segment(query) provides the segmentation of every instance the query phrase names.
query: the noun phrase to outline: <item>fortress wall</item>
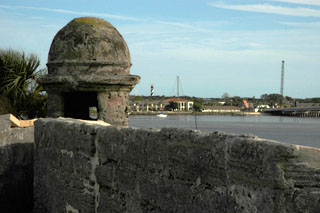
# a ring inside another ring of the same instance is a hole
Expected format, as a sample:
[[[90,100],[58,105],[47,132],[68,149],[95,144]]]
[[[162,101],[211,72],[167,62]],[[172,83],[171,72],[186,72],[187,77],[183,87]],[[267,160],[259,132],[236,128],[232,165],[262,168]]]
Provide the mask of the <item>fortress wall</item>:
[[[317,212],[320,208],[320,149],[290,145],[257,138],[253,136],[240,136],[222,133],[207,133],[172,128],[159,130],[147,130],[128,128],[119,129],[92,124],[86,124],[77,120],[53,119],[47,119],[37,120],[35,127],[35,169],[34,178],[35,212],[175,212]]]
[[[11,128],[11,123],[7,114],[0,117],[0,204],[1,212],[32,212],[33,206],[33,165],[34,143],[34,127],[22,128]]]

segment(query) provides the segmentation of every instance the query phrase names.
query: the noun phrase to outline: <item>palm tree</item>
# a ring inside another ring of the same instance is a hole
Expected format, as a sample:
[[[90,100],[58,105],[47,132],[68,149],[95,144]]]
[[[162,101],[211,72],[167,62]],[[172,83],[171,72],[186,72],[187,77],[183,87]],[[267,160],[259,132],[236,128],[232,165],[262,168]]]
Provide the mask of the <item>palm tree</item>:
[[[38,68],[40,64],[38,57],[34,53],[26,56],[24,52],[15,51],[10,49],[8,50],[0,50],[0,95],[5,96],[9,99],[12,105],[15,110],[17,115],[22,115],[25,111],[25,103],[29,102],[31,101],[26,101],[27,97],[36,93],[40,93],[38,92],[42,89],[36,84],[36,80],[39,74]]]

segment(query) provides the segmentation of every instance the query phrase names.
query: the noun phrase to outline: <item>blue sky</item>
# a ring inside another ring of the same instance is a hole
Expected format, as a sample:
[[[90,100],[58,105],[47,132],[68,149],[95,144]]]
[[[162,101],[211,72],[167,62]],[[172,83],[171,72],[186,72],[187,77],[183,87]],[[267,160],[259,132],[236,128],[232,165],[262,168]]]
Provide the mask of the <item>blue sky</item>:
[[[141,75],[141,81],[131,93],[135,95],[149,95],[151,83],[155,85],[155,95],[162,95],[171,96],[176,94],[174,88],[176,76],[180,76],[184,95],[203,97],[221,97],[226,91],[230,96],[253,97],[259,97],[264,93],[280,93],[281,60],[285,60],[285,72],[284,95],[299,98],[320,97],[320,0],[271,0],[267,1],[235,0],[224,1],[196,0],[93,0],[89,1],[81,0],[53,0],[0,0],[0,49],[11,48],[35,53],[41,58],[41,67],[45,66],[50,45],[55,34],[64,26],[75,17],[92,16],[103,18],[113,24],[125,38],[130,51],[132,63],[131,74]]]

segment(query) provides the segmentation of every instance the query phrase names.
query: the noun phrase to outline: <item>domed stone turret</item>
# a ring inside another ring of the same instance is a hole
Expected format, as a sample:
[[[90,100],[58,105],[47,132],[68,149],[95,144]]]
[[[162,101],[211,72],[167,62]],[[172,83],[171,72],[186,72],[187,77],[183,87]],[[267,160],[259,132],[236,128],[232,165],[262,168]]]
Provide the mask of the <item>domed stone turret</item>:
[[[102,19],[91,17],[83,17],[81,18],[76,18],[70,22],[57,33],[51,45],[48,60],[49,74],[66,74],[67,72],[78,73],[94,72],[96,74],[124,74],[128,74],[131,64],[129,51],[126,42],[116,28],[106,21]]]
[[[74,19],[59,31],[54,38],[50,48],[47,65],[49,74],[38,80],[48,92],[48,116],[53,117],[60,117],[60,116],[84,119],[90,119],[89,112],[89,107],[96,107],[98,112],[98,118],[113,125],[122,126],[127,126],[128,122],[128,117],[127,113],[129,93],[139,81],[141,77],[134,75],[130,75],[131,62],[130,57],[129,50],[125,41],[117,29],[108,22],[102,19],[91,17],[83,17]]]

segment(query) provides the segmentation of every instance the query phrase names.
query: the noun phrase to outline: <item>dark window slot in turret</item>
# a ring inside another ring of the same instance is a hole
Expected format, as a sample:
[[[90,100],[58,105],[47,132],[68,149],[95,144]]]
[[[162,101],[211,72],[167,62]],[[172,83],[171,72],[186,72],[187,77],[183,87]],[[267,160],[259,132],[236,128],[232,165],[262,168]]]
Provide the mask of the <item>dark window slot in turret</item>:
[[[97,92],[67,92],[63,94],[64,100],[64,117],[65,117],[88,120],[97,120],[98,116],[98,109]]]

